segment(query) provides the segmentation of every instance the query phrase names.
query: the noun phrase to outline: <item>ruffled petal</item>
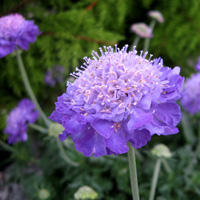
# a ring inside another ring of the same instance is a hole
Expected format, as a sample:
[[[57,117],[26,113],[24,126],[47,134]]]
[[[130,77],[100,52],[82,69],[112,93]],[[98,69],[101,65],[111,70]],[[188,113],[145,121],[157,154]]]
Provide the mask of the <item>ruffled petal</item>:
[[[65,131],[63,131],[62,134],[59,134],[59,139],[62,141],[66,140],[70,135],[70,133],[68,133]]]
[[[143,130],[134,130],[134,131],[129,133],[127,140],[129,142],[131,142],[132,146],[136,147],[135,148],[135,149],[140,148],[145,145],[146,145],[149,140],[150,142],[151,136],[150,132],[146,129],[141,129]]]
[[[80,132],[81,130],[85,128],[86,124],[86,122],[84,118],[80,115],[76,114],[78,115],[72,116],[74,117],[69,117],[66,115],[63,116],[62,121],[63,126],[67,132],[72,133]]]
[[[94,120],[91,124],[96,131],[105,138],[108,139],[114,132],[114,127],[113,129],[114,122],[109,121],[105,120],[98,119]]]
[[[105,142],[105,139],[101,136],[99,134],[95,134],[95,143],[93,151],[94,154],[92,155],[95,157],[103,156],[107,154]]]
[[[159,104],[154,106],[153,108],[155,111],[153,115],[160,121],[165,123],[166,124],[170,126],[175,126],[179,123],[181,118],[181,114],[180,107],[175,103],[162,103],[164,104]]]
[[[62,124],[62,120],[63,114],[59,112],[55,111],[54,110],[50,116],[49,115],[49,119],[50,119],[60,124]]]
[[[137,109],[136,108],[134,112],[131,116],[130,114],[130,119],[127,125],[127,127],[129,131],[132,130],[136,129],[143,126],[148,123],[153,119],[152,113],[147,113],[140,111],[142,110]]]
[[[150,95],[146,95],[143,97],[142,98],[138,104],[137,106],[140,107],[145,110],[149,110],[151,105],[152,100]]]
[[[129,148],[128,148],[126,140],[122,129],[117,129],[119,130],[115,133],[111,135],[111,137],[105,140],[106,142],[106,146],[112,151],[117,154],[122,154],[128,152]]]
[[[153,116],[154,116],[152,121],[148,124],[145,127],[149,129],[151,133],[151,135],[155,134],[162,135],[166,135],[175,134],[179,132],[178,128],[176,128],[176,126],[180,121],[181,117],[181,113],[180,108],[177,104],[173,103],[163,103],[165,104],[161,104],[155,105],[153,106],[154,112]]]
[[[2,45],[1,47],[0,45],[0,58],[2,58],[11,53],[14,51],[14,46],[10,45],[11,46],[6,46]]]
[[[78,133],[73,133],[72,132],[71,137],[74,142],[76,150],[82,153],[83,153],[84,156],[88,157],[94,154],[95,157],[106,155],[106,149],[105,145],[104,138],[97,134],[94,129],[88,126],[85,129]]]

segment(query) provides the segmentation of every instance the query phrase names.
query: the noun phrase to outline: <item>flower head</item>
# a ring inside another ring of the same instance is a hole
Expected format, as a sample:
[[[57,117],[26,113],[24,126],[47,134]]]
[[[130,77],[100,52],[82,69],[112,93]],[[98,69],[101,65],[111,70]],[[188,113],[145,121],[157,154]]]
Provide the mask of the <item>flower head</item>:
[[[35,106],[29,99],[22,99],[18,104],[18,106],[11,111],[7,119],[7,125],[4,131],[4,133],[9,135],[9,143],[15,143],[21,141],[27,141],[27,135],[28,123],[32,124],[33,123],[35,122],[39,115],[38,116],[38,111],[34,110]]]
[[[200,111],[200,73],[196,73],[191,76],[191,78],[186,79],[185,86],[184,84],[183,98],[181,100],[181,104],[184,108],[187,111],[191,114],[195,114],[195,113]]]
[[[38,195],[41,200],[45,200],[49,198],[50,196],[50,192],[46,189],[42,188],[44,189],[40,189],[38,193]]]
[[[33,43],[41,32],[39,30],[38,26],[35,25],[33,21],[27,20],[21,15],[19,14],[10,14],[12,15],[5,16],[0,18],[0,58],[1,58],[13,52],[15,49],[20,48],[24,50],[28,50],[29,46],[29,43]]]
[[[147,53],[138,55],[136,50],[127,52],[128,44],[120,50],[116,45],[115,50],[110,47],[104,47],[104,51],[100,48],[101,56],[94,51],[92,59],[85,57],[85,63],[80,68],[76,68],[78,72],[71,74],[77,78],[74,83],[68,83],[67,91],[62,96],[58,97],[55,110],[49,118],[62,125],[65,129],[60,137],[63,142],[70,135],[75,144],[75,148],[86,156],[101,156],[105,155],[126,153],[129,149],[126,142],[130,142],[135,148],[139,148],[147,144],[153,134],[164,135],[168,135],[178,133],[176,126],[179,122],[181,117],[180,107],[175,103],[181,96],[181,90],[184,79],[179,74],[180,70],[179,66],[172,69],[168,67],[163,67],[163,63],[161,59],[155,59],[151,61],[151,55],[149,59],[145,59]]]
[[[56,85],[56,83],[60,83],[64,81],[63,74],[64,76],[65,69],[61,66],[55,66],[53,67],[47,71],[45,75],[44,80],[46,84],[52,87]]]
[[[152,154],[158,157],[169,158],[171,157],[171,153],[169,149],[166,145],[162,144],[159,144],[157,145],[153,148],[151,152],[152,152]]]
[[[95,199],[93,200],[97,199],[98,195],[98,193],[90,187],[88,186],[83,186],[79,188],[74,195],[74,198],[77,200],[83,200],[88,199],[92,200]]]
[[[149,38],[153,37],[152,30],[150,27],[143,23],[135,23],[137,24],[133,24],[131,27],[131,31],[135,32],[138,36],[145,38]]]
[[[149,11],[148,14],[149,16],[161,23],[165,22],[164,21],[164,19],[162,13],[158,11]]]
[[[199,55],[197,62],[196,67],[195,65],[195,70],[198,71],[200,71],[200,57]]]

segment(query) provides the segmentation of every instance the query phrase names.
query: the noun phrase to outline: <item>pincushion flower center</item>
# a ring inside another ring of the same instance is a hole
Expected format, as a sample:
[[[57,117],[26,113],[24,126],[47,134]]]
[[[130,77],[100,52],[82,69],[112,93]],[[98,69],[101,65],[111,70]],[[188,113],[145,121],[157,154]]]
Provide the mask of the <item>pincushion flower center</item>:
[[[158,86],[160,81],[156,68],[152,68],[152,64],[147,60],[143,57],[135,56],[132,61],[127,63],[125,58],[132,55],[127,54],[123,55],[119,53],[112,53],[110,56],[106,54],[106,60],[104,57],[102,58],[91,60],[87,60],[89,65],[84,71],[77,69],[78,72],[73,74],[76,78],[76,76],[80,77],[74,83],[79,89],[75,92],[75,96],[83,93],[85,99],[85,103],[92,102],[90,105],[100,104],[101,106],[100,113],[112,113],[113,108],[116,107],[130,111],[131,105],[136,106],[144,94],[148,93],[143,89],[145,88],[151,94],[153,94],[155,87],[162,87],[162,85]],[[84,116],[88,115],[87,111]],[[84,111],[83,107],[81,110]]]

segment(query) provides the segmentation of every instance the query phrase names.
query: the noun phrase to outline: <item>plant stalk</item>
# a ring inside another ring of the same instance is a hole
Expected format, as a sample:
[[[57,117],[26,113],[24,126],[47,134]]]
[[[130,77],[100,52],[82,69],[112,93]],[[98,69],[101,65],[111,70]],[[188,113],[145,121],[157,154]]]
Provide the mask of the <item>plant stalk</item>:
[[[24,65],[20,54],[18,50],[19,49],[15,50],[18,64],[22,77],[26,90],[34,104],[35,104],[36,108],[39,112],[41,117],[44,121],[47,126],[49,126],[51,122],[50,121],[46,116],[42,110],[34,94],[29,82],[28,77],[26,73]]]
[[[195,143],[196,139],[193,132],[190,122],[190,120],[189,120],[187,115],[183,112],[182,111],[182,115],[181,124],[183,128],[183,132],[186,142],[187,142],[192,145]]]
[[[36,130],[37,130],[42,133],[48,133],[48,129],[45,128],[39,125],[35,124],[29,124],[30,127]]]
[[[56,138],[56,141],[61,153],[63,158],[66,162],[67,163],[72,166],[77,167],[79,166],[79,164],[75,162],[71,161],[65,153],[64,149],[59,139],[60,138]]]
[[[1,140],[0,141],[0,146],[1,146],[8,151],[13,152],[15,151],[13,147],[10,146]]]
[[[172,171],[166,160],[163,158],[162,161],[164,167],[168,173],[171,173]]]
[[[148,51],[150,40],[152,38],[146,38],[145,41],[143,51],[144,49],[144,52]],[[153,19],[150,24],[150,27],[152,30],[153,33],[154,26],[155,28],[156,20]]]
[[[132,47],[136,46],[136,48],[139,42],[140,38],[137,34],[132,45]]]
[[[129,150],[128,152],[129,168],[130,175],[131,187],[132,194],[133,200],[138,200],[140,199],[139,196],[138,182],[137,177],[136,162],[135,151],[134,147],[132,147],[131,143],[128,143]]]
[[[150,200],[154,200],[155,193],[158,179],[160,168],[162,159],[160,158],[158,159],[157,160],[156,165],[155,165],[153,177],[152,181],[150,194],[149,199]]]

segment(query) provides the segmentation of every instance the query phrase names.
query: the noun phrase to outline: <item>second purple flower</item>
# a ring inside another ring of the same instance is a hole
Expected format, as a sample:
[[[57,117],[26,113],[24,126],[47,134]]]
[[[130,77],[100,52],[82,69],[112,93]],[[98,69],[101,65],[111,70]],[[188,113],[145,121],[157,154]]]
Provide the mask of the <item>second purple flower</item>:
[[[41,34],[41,33],[37,25],[34,24],[34,21],[29,20],[25,20],[25,19],[22,15],[18,14],[12,14],[10,15],[1,17],[0,20],[0,58],[1,58],[11,53],[16,49],[20,48],[24,50],[28,50],[29,46],[29,44],[35,42],[37,36]]]
[[[9,143],[16,143],[20,141],[23,142],[23,141],[27,141],[28,137],[27,134],[28,126],[29,122],[31,124],[35,122],[38,119],[39,115],[38,111],[35,110],[35,105],[28,99],[22,99],[18,104],[18,106],[11,111],[7,119],[7,125],[4,131],[4,133],[9,135],[8,140]]]

